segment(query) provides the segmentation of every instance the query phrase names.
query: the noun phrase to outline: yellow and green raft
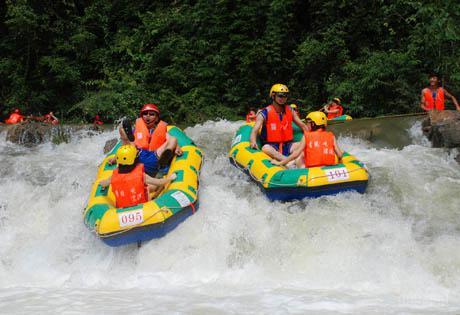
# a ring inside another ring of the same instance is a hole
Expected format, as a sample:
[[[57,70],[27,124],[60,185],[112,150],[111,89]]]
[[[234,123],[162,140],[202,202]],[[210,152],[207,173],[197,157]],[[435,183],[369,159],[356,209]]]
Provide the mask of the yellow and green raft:
[[[347,121],[352,120],[352,117],[348,115],[340,115],[342,116],[338,116],[331,119],[328,119],[328,122],[333,121]]]
[[[96,180],[93,184],[88,204],[84,212],[84,222],[92,230],[107,244],[111,246],[118,246],[131,243],[138,243],[163,236],[195,212],[198,208],[198,197],[199,175],[202,163],[202,152],[184,132],[175,126],[168,126],[168,133],[176,138],[183,152],[182,156],[177,156],[172,160],[168,175],[176,172],[177,178],[172,182],[154,199],[145,203],[126,208],[115,208],[115,197],[111,189],[102,189],[100,181],[111,176],[116,166],[108,164],[108,160],[113,157],[121,143],[117,144],[105,158],[99,168]]]
[[[363,163],[359,161],[353,156],[346,152],[343,154],[342,162],[332,166],[328,166],[296,169],[288,169],[284,167],[274,165],[270,162],[271,158],[260,150],[250,148],[250,134],[252,129],[253,123],[247,123],[238,129],[234,137],[229,154],[230,162],[250,176],[260,187],[270,200],[279,200],[283,201],[335,194],[347,191],[355,191],[364,193],[368,183],[368,173]],[[299,142],[303,134],[301,130],[295,125],[294,132],[294,140]],[[260,138],[257,145],[261,148]]]

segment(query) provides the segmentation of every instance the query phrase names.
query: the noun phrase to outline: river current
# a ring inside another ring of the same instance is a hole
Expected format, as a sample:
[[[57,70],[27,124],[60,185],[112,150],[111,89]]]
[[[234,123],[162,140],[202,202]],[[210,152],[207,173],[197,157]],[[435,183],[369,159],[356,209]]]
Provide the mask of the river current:
[[[357,121],[334,126],[340,146],[365,163],[371,176],[366,194],[350,193],[283,203],[269,201],[248,177],[229,163],[227,155],[234,134],[242,122],[210,121],[184,130],[204,152],[199,194],[200,210],[164,237],[144,243],[140,249],[136,245],[113,248],[106,246],[84,226],[82,215],[98,165],[104,156],[102,150],[106,141],[118,135],[112,129],[96,135],[82,130],[73,135],[70,142],[57,145],[50,143],[28,148],[7,142],[5,129],[0,135],[0,314],[11,314],[329,314],[455,314],[460,312],[460,166],[454,159],[456,152],[432,148],[422,134],[420,119],[405,119]]]

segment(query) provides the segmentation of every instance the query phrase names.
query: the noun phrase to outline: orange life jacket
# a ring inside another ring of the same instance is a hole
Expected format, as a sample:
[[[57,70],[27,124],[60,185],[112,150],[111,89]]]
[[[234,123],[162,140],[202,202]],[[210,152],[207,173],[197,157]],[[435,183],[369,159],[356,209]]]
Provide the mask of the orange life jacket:
[[[18,113],[12,113],[9,118],[5,120],[5,123],[10,124],[15,124],[23,121],[24,120],[24,116]]]
[[[292,125],[293,117],[292,112],[290,106],[286,105],[284,108],[284,114],[281,120],[273,105],[269,105],[266,109],[267,109],[266,127],[266,142],[276,142],[281,143],[291,141],[293,140],[293,130]]]
[[[166,141],[167,127],[167,123],[161,120],[160,120],[151,136],[145,123],[142,118],[137,118],[135,125],[135,130],[134,134],[135,138],[135,145],[139,148],[151,151],[154,151],[160,147]]]
[[[306,140],[304,152],[305,162],[305,167],[312,167],[328,165],[332,165],[336,164],[334,148],[334,136],[332,132],[324,131],[320,129],[312,132],[304,132],[305,142]]]
[[[334,103],[327,108],[330,110],[334,110],[338,109],[340,110],[336,113],[328,113],[327,115],[327,119],[332,119],[336,117],[341,116],[343,113],[343,107]]]
[[[429,110],[434,110],[432,109],[440,110],[444,110],[444,92],[442,87],[439,87],[436,92],[436,99],[434,100],[432,95],[432,91],[428,88],[425,88],[424,91],[425,107]]]
[[[146,187],[144,181],[144,165],[140,163],[131,171],[132,172],[120,174],[118,168],[115,169],[112,175],[111,182],[112,190],[115,195],[116,199],[116,207],[121,208],[130,207],[148,201],[148,195]]]

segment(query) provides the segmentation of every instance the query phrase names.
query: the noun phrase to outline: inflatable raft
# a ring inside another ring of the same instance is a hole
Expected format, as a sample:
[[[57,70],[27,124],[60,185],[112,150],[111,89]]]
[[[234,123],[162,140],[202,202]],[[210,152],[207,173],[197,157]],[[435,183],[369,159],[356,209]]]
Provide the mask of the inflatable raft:
[[[340,115],[342,116],[338,116],[331,119],[328,119],[328,121],[347,121],[352,120],[352,117],[348,115]]]
[[[111,189],[101,189],[100,181],[111,176],[116,165],[108,165],[109,158],[114,157],[117,150],[121,144],[119,143],[109,152],[99,168],[96,180],[93,184],[88,204],[84,212],[84,222],[92,230],[107,244],[111,246],[118,246],[130,243],[138,243],[163,236],[195,212],[198,208],[198,195],[199,177],[202,161],[202,152],[184,132],[175,126],[168,126],[168,133],[176,138],[183,152],[182,156],[177,156],[172,160],[168,175],[175,171],[177,177],[155,199],[136,206],[125,208],[116,208],[114,195]]]
[[[285,167],[274,165],[270,162],[271,158],[261,151],[250,148],[250,135],[253,123],[247,123],[238,129],[233,140],[229,154],[229,158],[231,163],[249,175],[260,187],[270,200],[274,201],[277,200],[283,201],[335,194],[347,191],[356,191],[364,194],[368,181],[368,172],[364,165],[353,156],[345,152],[342,158],[342,163],[330,166],[296,169],[288,169]],[[300,141],[302,134],[299,128],[294,128],[294,137],[295,141]],[[260,138],[258,139],[259,149],[261,146]]]

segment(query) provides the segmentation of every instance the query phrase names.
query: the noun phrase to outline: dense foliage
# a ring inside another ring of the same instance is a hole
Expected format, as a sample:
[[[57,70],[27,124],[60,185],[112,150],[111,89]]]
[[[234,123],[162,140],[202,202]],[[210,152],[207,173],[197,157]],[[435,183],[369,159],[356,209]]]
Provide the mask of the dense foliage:
[[[447,89],[455,95],[460,93],[460,2],[452,0],[435,1],[401,0],[386,1],[330,0],[262,0],[256,1],[222,0],[209,1],[85,0],[40,1],[35,0],[8,0],[0,4],[0,95],[1,113],[4,117],[14,106],[26,113],[44,113],[52,110],[62,118],[84,121],[98,113],[106,120],[113,120],[123,115],[134,115],[145,101],[159,103],[166,119],[178,123],[194,123],[221,117],[232,119],[239,118],[250,107],[268,103],[267,93],[271,85],[280,82],[289,85],[292,98],[300,101],[303,112],[318,108],[333,97],[342,97],[346,111],[353,116],[367,116],[418,111],[418,101],[421,88],[427,84],[427,74],[434,71],[441,73]]]

